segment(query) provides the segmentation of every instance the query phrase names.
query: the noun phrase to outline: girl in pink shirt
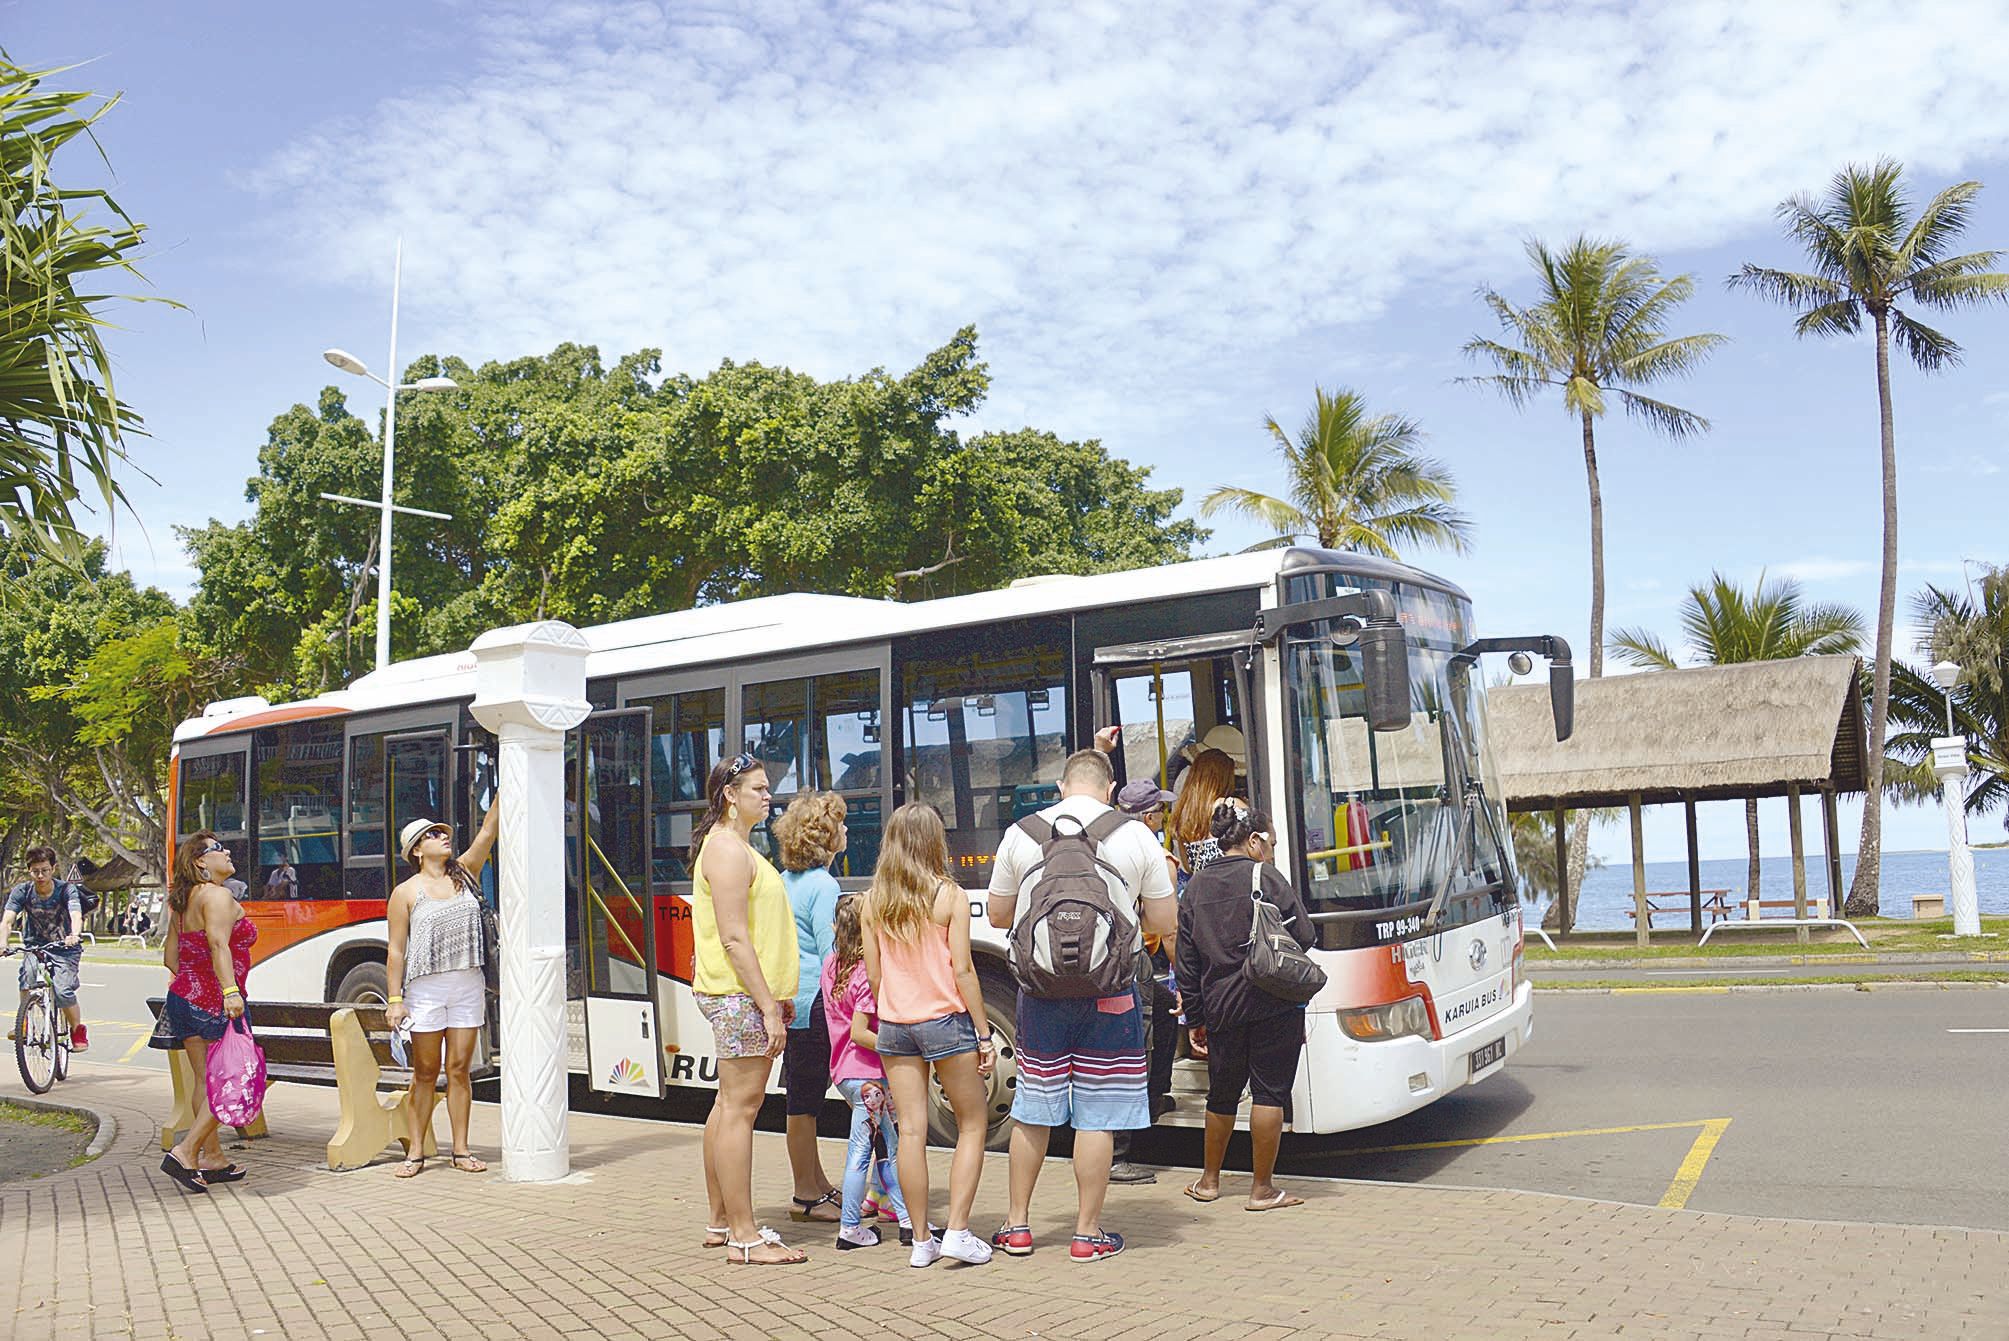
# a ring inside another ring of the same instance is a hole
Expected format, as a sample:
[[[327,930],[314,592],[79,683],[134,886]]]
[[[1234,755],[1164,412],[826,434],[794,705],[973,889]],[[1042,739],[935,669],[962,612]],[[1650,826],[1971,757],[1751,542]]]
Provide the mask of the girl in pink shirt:
[[[820,984],[831,1038],[831,1078],[852,1106],[852,1122],[845,1170],[837,1249],[842,1250],[878,1244],[878,1230],[862,1223],[862,1207],[869,1177],[874,1173],[898,1217],[902,1245],[911,1245],[913,1232],[896,1173],[897,1127],[877,1046],[878,1015],[864,960],[860,916],[862,897],[849,893],[836,904],[834,951],[824,963]]]

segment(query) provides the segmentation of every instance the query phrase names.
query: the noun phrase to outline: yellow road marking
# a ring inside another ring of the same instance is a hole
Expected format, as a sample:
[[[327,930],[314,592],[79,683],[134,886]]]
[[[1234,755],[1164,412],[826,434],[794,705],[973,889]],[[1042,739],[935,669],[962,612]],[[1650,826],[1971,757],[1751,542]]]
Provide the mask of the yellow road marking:
[[[1412,1143],[1332,1152],[1341,1155],[1360,1155],[1407,1152],[1552,1140],[1570,1138],[1615,1135],[1699,1127],[1706,1128],[1714,1124],[1727,1126],[1729,1118],[1634,1125]]]
[[[1709,1159],[1731,1120],[1723,1117],[1705,1122],[1664,1195],[1658,1204],[1662,1208],[1683,1209],[1701,1177]]]
[[[148,1045],[151,1039],[151,1032],[140,1034],[129,1050],[118,1060],[122,1063],[130,1062]]]

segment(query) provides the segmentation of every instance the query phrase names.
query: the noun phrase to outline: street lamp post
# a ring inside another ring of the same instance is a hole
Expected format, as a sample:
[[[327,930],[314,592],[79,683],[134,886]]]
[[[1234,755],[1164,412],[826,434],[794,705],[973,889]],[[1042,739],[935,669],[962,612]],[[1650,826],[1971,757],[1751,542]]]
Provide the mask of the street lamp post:
[[[413,384],[395,384],[371,373],[362,361],[342,349],[325,349],[323,359],[340,370],[372,380],[386,389],[387,397],[382,468],[381,499],[376,502],[328,493],[321,494],[322,499],[379,509],[380,517],[378,548],[378,591],[376,633],[376,669],[382,670],[390,663],[391,540],[393,513],[398,512],[449,521],[452,515],[393,504],[396,398],[399,391],[447,391],[459,389],[453,379],[442,376],[423,378]],[[394,377],[398,370],[396,351],[399,288],[401,283],[402,239],[396,247],[387,371]]]
[[[1946,697],[1947,736],[1932,741],[1933,771],[1940,781],[1949,834],[1949,903],[1953,916],[1955,936],[1980,935],[1980,927],[1972,855],[1968,844],[1964,808],[1965,781],[1969,774],[1965,739],[1955,731],[1951,693],[1961,677],[1961,666],[1946,660],[1933,665],[1931,673]]]

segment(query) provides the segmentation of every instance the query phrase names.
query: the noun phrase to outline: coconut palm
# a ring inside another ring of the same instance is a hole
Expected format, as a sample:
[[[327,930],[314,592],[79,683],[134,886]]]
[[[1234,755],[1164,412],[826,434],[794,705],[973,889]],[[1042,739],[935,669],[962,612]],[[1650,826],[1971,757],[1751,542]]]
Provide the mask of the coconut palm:
[[[1815,655],[1859,653],[1864,625],[1859,611],[1840,604],[1806,604],[1798,583],[1788,580],[1768,582],[1762,574],[1750,593],[1717,572],[1708,583],[1690,588],[1681,605],[1679,616],[1690,654],[1698,665],[1723,665]],[[1653,669],[1675,669],[1680,664],[1665,643],[1649,631],[1634,628],[1614,631],[1610,641],[1612,654],[1626,664]],[[1757,800],[1747,797],[1748,887],[1752,898],[1760,897],[1760,841]]]
[[[1693,294],[1692,276],[1662,276],[1651,257],[1634,255],[1623,242],[1578,236],[1558,253],[1534,238],[1524,245],[1541,287],[1536,303],[1518,308],[1489,286],[1478,292],[1502,329],[1499,341],[1476,336],[1463,346],[1467,357],[1494,365],[1497,372],[1461,380],[1493,388],[1518,408],[1549,391],[1559,392],[1563,409],[1578,421],[1589,494],[1591,582],[1589,676],[1600,677],[1603,669],[1605,584],[1603,549],[1603,509],[1594,430],[1615,397],[1628,415],[1677,440],[1709,429],[1703,416],[1641,393],[1639,389],[1689,373],[1728,337],[1707,333],[1672,337],[1666,333],[1678,307]],[[1581,815],[1573,826],[1570,881],[1579,884],[1589,825]]]
[[[66,144],[91,136],[91,126],[117,99],[80,112],[90,93],[49,91],[41,85],[58,71],[26,71],[0,53],[0,177],[7,193],[0,207],[0,248],[7,256],[0,289],[0,537],[20,534],[73,559],[80,555],[73,512],[88,485],[111,507],[124,501],[113,470],[124,457],[123,434],[140,429],[140,418],[114,395],[109,357],[101,339],[107,296],[95,288],[107,271],[136,273],[131,262],[143,232],[103,190],[60,187],[51,177],[51,160]]]
[[[1929,586],[1913,599],[1914,622],[1928,631],[1917,647],[1926,662],[1947,659],[1962,665],[1962,676],[1952,692],[1954,727],[1968,742],[1969,777],[1964,805],[1970,816],[1983,817],[2002,809],[2009,824],[2009,568],[1993,568],[1979,581],[1977,597]],[[1892,668],[1890,720],[1894,728],[1886,743],[1885,790],[1891,799],[1904,803],[1936,802],[1940,791],[1931,767],[1931,741],[1946,731],[1946,696],[1929,673],[1898,661]]]
[[[1798,273],[1746,264],[1728,282],[1797,309],[1796,334],[1806,336],[1856,335],[1867,317],[1872,325],[1880,418],[1882,503],[1882,565],[1871,701],[1869,775],[1857,864],[1846,907],[1851,916],[1873,916],[1878,912],[1884,739],[1889,708],[1896,591],[1897,543],[1896,470],[1889,359],[1892,336],[1920,369],[1931,372],[1959,362],[1961,347],[1947,335],[1916,320],[1901,304],[1942,312],[2009,297],[2009,276],[1994,271],[2002,253],[1994,250],[1949,254],[1969,224],[1980,184],[1971,180],[1941,190],[1913,215],[1898,163],[1884,158],[1867,167],[1849,164],[1834,176],[1823,198],[1796,194],[1775,211],[1789,237],[1803,247],[1813,270]]]
[[[1315,406],[1294,438],[1271,416],[1264,423],[1284,458],[1288,498],[1222,485],[1207,495],[1197,511],[1202,518],[1228,511],[1255,519],[1275,536],[1266,545],[1284,544],[1301,535],[1314,535],[1321,546],[1367,552],[1398,560],[1398,546],[1417,543],[1467,553],[1472,526],[1468,517],[1453,506],[1457,487],[1444,464],[1416,453],[1424,437],[1415,421],[1395,414],[1370,415],[1360,394],[1343,388],[1333,395],[1315,387]]]

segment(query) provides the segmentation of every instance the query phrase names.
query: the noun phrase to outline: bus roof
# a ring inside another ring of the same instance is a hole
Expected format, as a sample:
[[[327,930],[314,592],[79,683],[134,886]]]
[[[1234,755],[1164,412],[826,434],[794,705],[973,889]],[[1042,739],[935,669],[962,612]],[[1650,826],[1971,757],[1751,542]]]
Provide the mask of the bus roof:
[[[1282,548],[1095,575],[1059,575],[1022,579],[1003,589],[915,602],[806,593],[782,594],[629,619],[579,629],[591,651],[585,668],[588,680],[680,669],[1066,612],[1207,593],[1269,587],[1280,576],[1336,570],[1430,587],[1464,599],[1458,587],[1421,570],[1372,556],[1301,547]],[[217,701],[176,729],[176,743],[217,732],[309,717],[448,701],[473,696],[475,661],[466,650],[403,661],[360,677],[346,688],[276,708],[258,696]]]

